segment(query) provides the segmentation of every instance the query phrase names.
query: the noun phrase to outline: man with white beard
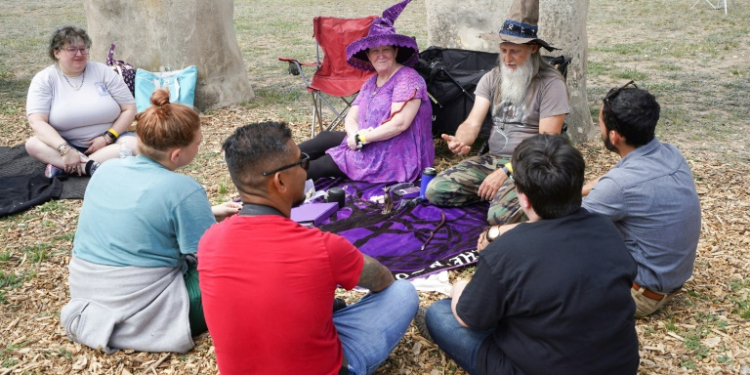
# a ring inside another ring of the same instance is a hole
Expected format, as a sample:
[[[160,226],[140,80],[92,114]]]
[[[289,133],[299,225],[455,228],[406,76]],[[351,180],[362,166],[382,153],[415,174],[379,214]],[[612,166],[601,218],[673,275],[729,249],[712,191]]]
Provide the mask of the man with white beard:
[[[438,174],[427,187],[426,196],[431,203],[438,206],[460,206],[484,200],[491,200],[488,216],[488,223],[495,226],[527,220],[520,208],[512,179],[513,168],[510,158],[517,145],[527,138],[540,133],[561,134],[565,116],[568,112],[568,95],[563,76],[553,67],[543,61],[539,52],[540,46],[552,52],[553,47],[537,37],[538,0],[516,0],[512,6],[508,18],[499,32],[500,48],[499,65],[482,77],[475,90],[475,102],[469,116],[458,128],[454,136],[443,134],[443,138],[452,152],[459,155],[467,155],[479,133],[483,122],[489,110],[494,124],[489,140],[489,154],[467,158],[457,165]],[[492,241],[499,233],[492,227],[485,235]]]

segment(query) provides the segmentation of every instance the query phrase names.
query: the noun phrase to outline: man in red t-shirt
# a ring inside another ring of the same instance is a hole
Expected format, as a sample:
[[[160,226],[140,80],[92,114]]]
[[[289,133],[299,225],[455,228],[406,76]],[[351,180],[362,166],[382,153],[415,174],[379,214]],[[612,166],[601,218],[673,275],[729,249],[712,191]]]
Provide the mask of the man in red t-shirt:
[[[223,148],[230,175],[244,203],[240,214],[210,228],[201,239],[198,253],[200,282],[205,317],[215,348],[219,369],[222,375],[243,374],[370,374],[376,370],[403,336],[417,310],[419,301],[414,287],[407,281],[395,281],[390,271],[376,260],[359,252],[353,245],[340,236],[301,226],[290,219],[291,208],[303,201],[308,157],[300,152],[285,124],[272,122],[242,126],[224,142]],[[339,285],[348,290],[358,285],[371,291],[361,301],[333,312],[334,291]]]

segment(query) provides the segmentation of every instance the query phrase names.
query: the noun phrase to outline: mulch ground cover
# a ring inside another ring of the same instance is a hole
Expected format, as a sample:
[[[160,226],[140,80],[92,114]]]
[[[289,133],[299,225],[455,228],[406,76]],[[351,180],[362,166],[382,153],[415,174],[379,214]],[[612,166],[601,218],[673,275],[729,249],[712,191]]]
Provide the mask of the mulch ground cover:
[[[649,318],[636,321],[641,348],[641,374],[698,373],[750,373],[750,322],[750,306],[747,250],[750,246],[750,179],[747,159],[729,165],[705,156],[687,154],[687,158],[694,174],[702,207],[703,223],[694,275],[677,297],[660,312]],[[1,221],[0,244],[0,313],[0,374],[217,374],[217,368],[210,334],[204,334],[197,338],[195,349],[186,354],[150,353],[122,351],[107,355],[72,342],[65,335],[59,321],[59,311],[68,300],[67,269],[81,201],[65,200],[50,203]],[[274,117],[237,107],[218,111],[203,117],[205,142],[197,160],[183,171],[204,184],[212,200],[234,197],[220,153],[220,143],[236,126]],[[464,374],[461,370],[432,343],[422,338],[413,325],[377,374]],[[587,177],[591,179],[606,172],[618,161],[618,156],[608,152],[597,142],[579,145],[587,161]],[[438,168],[442,169],[460,159],[450,154],[438,140]],[[444,295],[423,292],[419,294],[423,305],[428,305]],[[473,267],[450,271],[451,279],[470,277]],[[360,293],[339,291],[338,295],[351,303],[362,297]],[[302,139],[310,124],[292,124],[297,138]],[[8,144],[21,143],[28,133],[26,129]]]

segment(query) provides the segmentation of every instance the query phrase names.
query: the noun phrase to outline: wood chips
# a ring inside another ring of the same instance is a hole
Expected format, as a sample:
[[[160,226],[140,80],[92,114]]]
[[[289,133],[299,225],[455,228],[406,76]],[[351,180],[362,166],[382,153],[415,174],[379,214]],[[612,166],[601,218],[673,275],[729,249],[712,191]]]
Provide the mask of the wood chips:
[[[750,323],[750,309],[748,267],[750,192],[748,160],[737,160],[730,164],[718,162],[704,156],[686,155],[694,174],[703,212],[703,225],[694,275],[679,295],[660,312],[649,318],[637,321],[637,330],[640,341],[641,374],[699,373],[704,374],[750,374]],[[0,296],[4,300],[0,305],[0,374],[217,374],[217,368],[210,335],[204,334],[197,338],[195,349],[186,354],[152,353],[121,351],[108,355],[72,342],[66,336],[59,320],[59,312],[69,298],[67,264],[70,258],[80,201],[58,201],[34,208],[26,213],[2,220],[0,255],[5,254],[0,262]],[[203,183],[213,204],[235,196],[220,154],[220,143],[238,126],[261,120],[276,119],[274,114],[237,108],[221,110],[203,118],[205,143],[195,162],[183,171]],[[413,325],[377,374],[465,374],[432,343],[422,338]],[[598,143],[579,146],[587,160],[587,176],[592,179],[606,172],[619,160],[617,156],[606,151]],[[438,168],[443,169],[461,158],[447,155],[441,141],[436,141],[439,146]],[[427,305],[444,296],[434,293],[419,293],[422,304]],[[292,124],[298,141],[309,131],[309,124]],[[360,293],[339,291],[338,295],[351,303],[362,297]],[[470,275],[472,268],[451,271],[451,278]],[[9,145],[21,143],[29,134],[26,128]]]

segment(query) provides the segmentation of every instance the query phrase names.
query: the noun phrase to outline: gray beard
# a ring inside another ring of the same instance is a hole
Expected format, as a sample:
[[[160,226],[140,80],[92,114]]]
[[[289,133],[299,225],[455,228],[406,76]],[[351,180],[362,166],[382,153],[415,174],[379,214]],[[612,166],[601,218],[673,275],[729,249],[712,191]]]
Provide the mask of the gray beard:
[[[501,102],[508,102],[518,106],[522,106],[529,86],[532,78],[532,67],[531,57],[526,59],[524,64],[513,69],[508,68],[502,63],[500,67],[501,73]]]

